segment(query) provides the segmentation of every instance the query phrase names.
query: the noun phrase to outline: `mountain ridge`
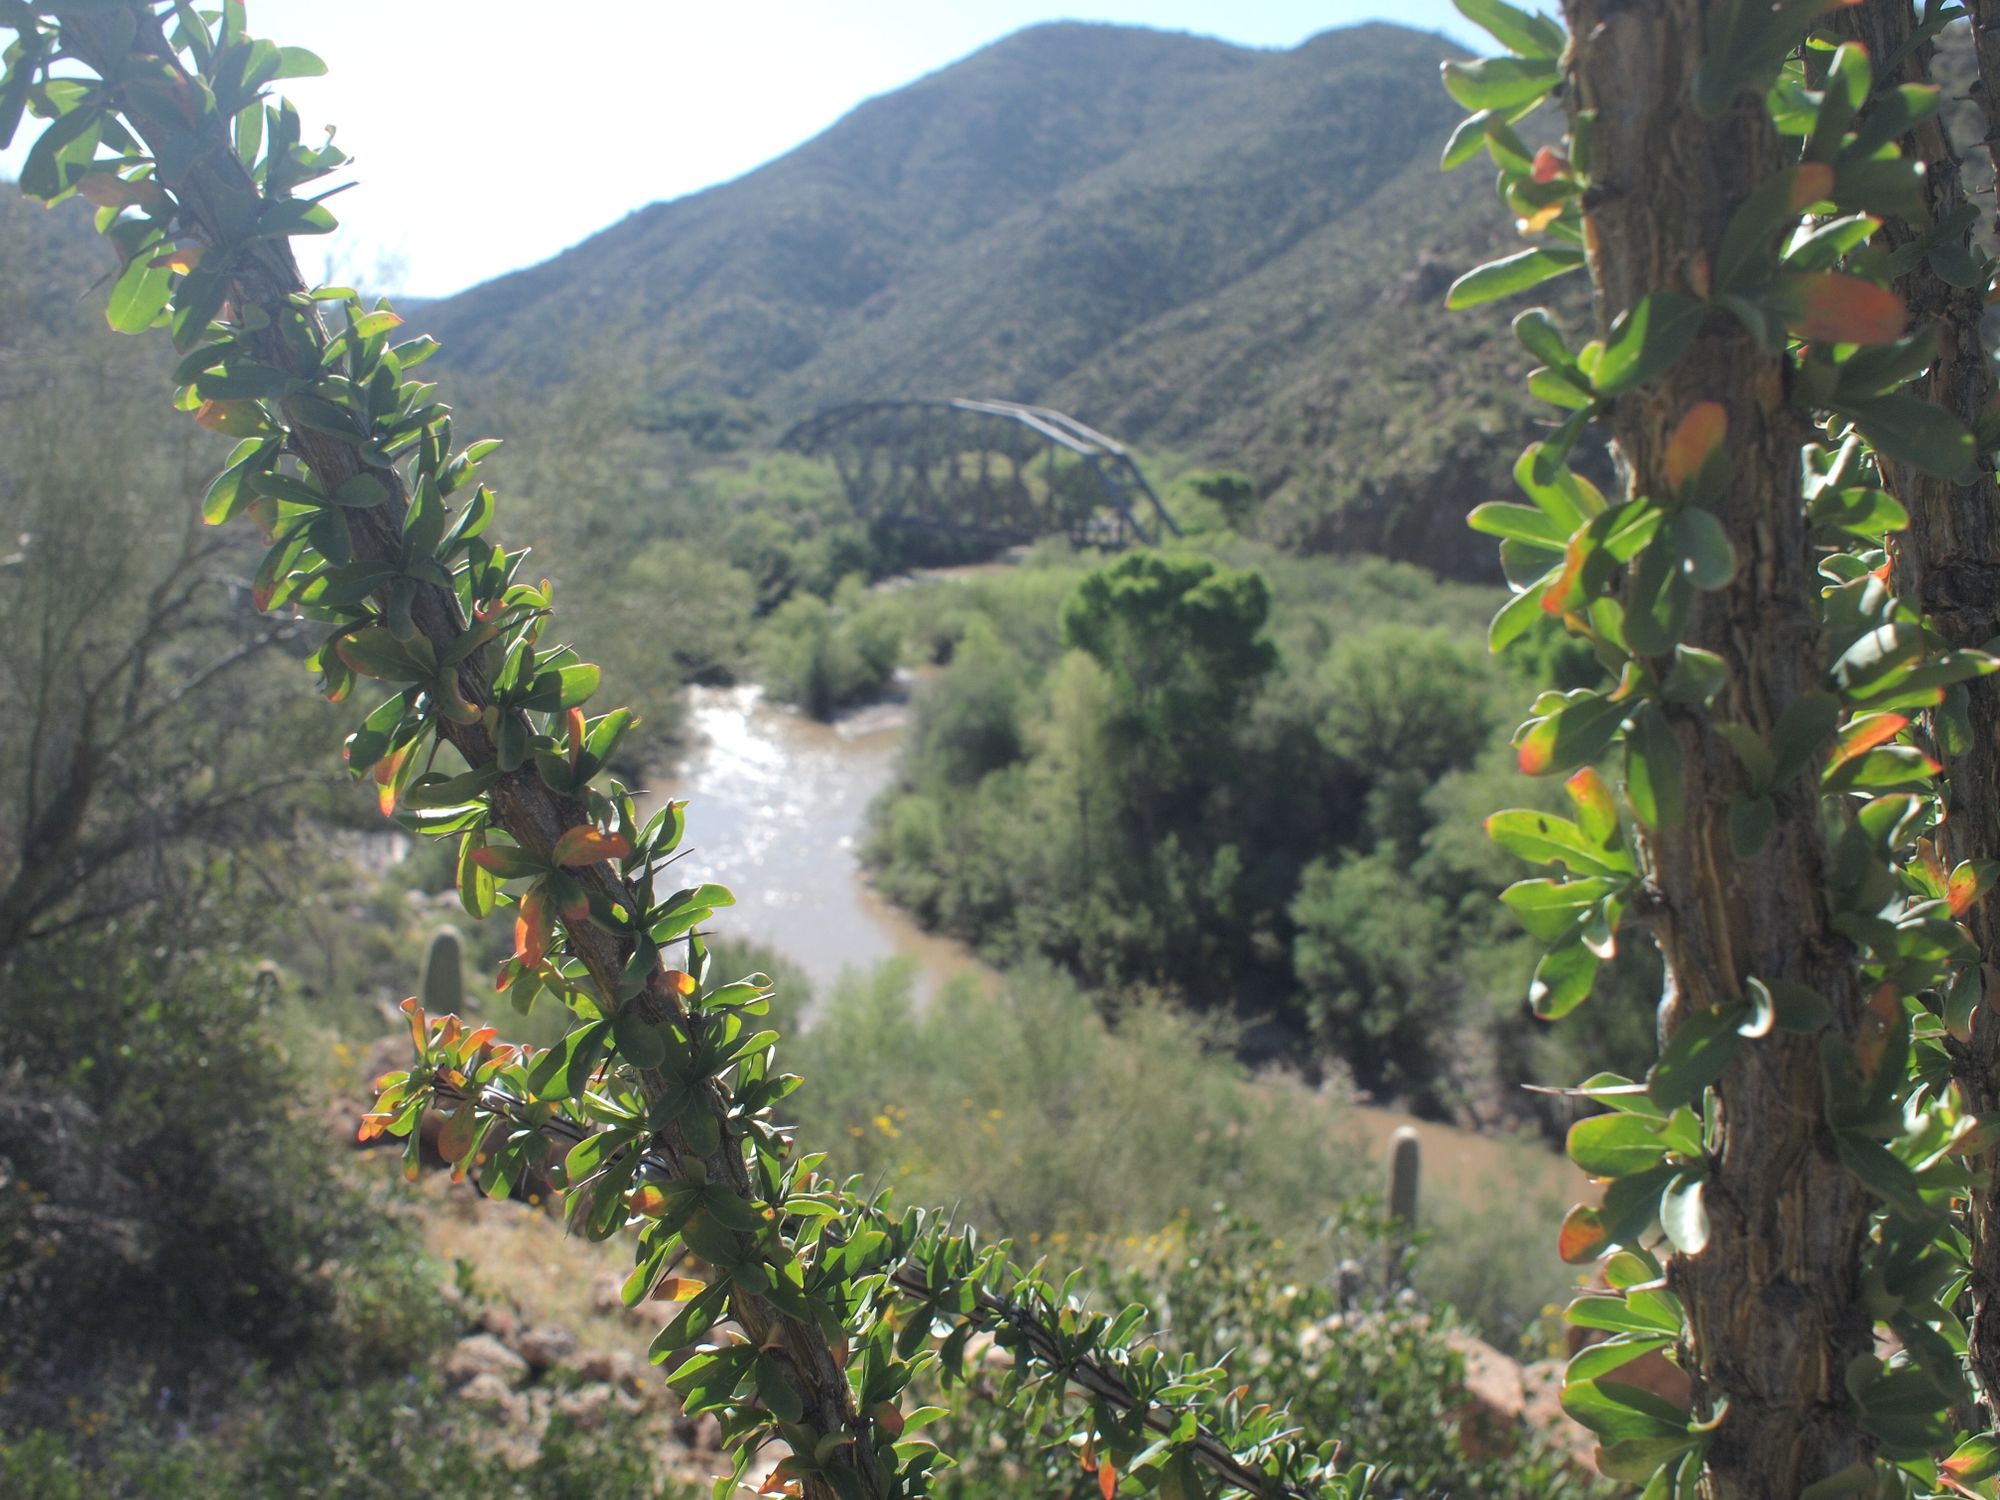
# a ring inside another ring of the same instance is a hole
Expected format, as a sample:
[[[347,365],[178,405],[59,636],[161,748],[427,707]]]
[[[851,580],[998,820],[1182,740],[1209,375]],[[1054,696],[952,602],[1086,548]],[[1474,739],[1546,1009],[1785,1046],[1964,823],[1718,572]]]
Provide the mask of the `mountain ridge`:
[[[1457,524],[1469,506],[1506,490],[1512,457],[1534,430],[1512,346],[1492,313],[1446,316],[1442,292],[1456,273],[1508,246],[1480,169],[1441,175],[1437,158],[1460,113],[1435,81],[1439,60],[1462,53],[1443,37],[1379,21],[1325,32],[1288,51],[1262,51],[1186,34],[1072,21],[1030,28],[857,108],[809,142],[729,183],[645,208],[551,260],[428,306],[422,316],[461,369],[537,381],[613,371],[641,410],[697,394],[747,403],[769,434],[825,405],[893,396],[979,395],[1055,405],[1124,440],[1251,472],[1266,498],[1256,529],[1299,550],[1373,549],[1467,577],[1492,577],[1491,549]]]
[[[1442,294],[1457,273],[1511,245],[1480,168],[1442,175],[1437,156],[1459,113],[1435,80],[1439,60],[1463,53],[1444,37],[1380,21],[1324,32],[1289,50],[1250,49],[1195,34],[1059,21],[1021,31],[856,108],[803,145],[729,182],[643,208],[547,261],[405,311],[446,343],[441,365],[532,392],[570,382],[613,393],[618,417],[640,428],[673,423],[678,403],[725,402],[732,429],[764,444],[819,407],[862,399],[970,394],[1054,405],[1129,443],[1252,474],[1262,502],[1248,527],[1297,551],[1375,550],[1461,577],[1494,577],[1491,547],[1459,524],[1466,509],[1509,489],[1509,467],[1537,416],[1519,385],[1520,357],[1495,310],[1448,316]]]

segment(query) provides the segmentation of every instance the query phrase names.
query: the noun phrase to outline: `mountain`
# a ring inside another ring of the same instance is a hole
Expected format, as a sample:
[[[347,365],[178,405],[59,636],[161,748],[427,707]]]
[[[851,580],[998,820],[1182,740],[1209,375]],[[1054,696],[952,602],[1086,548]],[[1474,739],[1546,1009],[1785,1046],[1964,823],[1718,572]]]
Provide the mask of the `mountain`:
[[[1444,39],[1386,23],[1331,30],[1288,52],[1249,50],[1198,36],[1060,22],[1028,29],[852,112],[815,140],[729,184],[644,209],[549,261],[425,307],[422,316],[459,367],[549,380],[612,369],[651,403],[696,393],[748,401],[775,432],[824,405],[874,397],[969,394],[1052,404],[1126,440],[1253,472],[1268,498],[1258,523],[1268,536],[1306,550],[1359,547],[1419,558],[1449,573],[1485,575],[1492,549],[1458,524],[1468,506],[1505,490],[1510,460],[1531,430],[1518,353],[1496,313],[1444,314],[1445,285],[1511,236],[1482,167],[1440,174],[1439,149],[1460,115],[1436,80]]]

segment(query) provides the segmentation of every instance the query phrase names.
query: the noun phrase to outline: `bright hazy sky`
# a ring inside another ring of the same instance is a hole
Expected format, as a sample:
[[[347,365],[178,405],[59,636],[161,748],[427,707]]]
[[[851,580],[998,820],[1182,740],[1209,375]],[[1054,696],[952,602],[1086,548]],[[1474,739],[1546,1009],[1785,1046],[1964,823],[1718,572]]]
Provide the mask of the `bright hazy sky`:
[[[1057,18],[1106,21],[1201,33],[1252,47],[1290,48],[1322,30],[1374,18],[1448,33],[1469,47],[1485,40],[1443,0],[1083,0],[1072,10],[1041,0],[605,0],[553,5],[543,0],[250,0],[251,33],[313,49],[330,65],[329,77],[281,84],[299,106],[310,135],[333,121],[360,185],[330,202],[344,227],[318,255],[307,241],[298,246],[305,271],[421,295],[442,295],[549,256],[643,206],[733,178],[809,139],[866,98],[892,90],[1025,26]],[[0,162],[7,176],[19,167],[32,120]],[[460,179],[451,167],[477,161],[499,163]]]

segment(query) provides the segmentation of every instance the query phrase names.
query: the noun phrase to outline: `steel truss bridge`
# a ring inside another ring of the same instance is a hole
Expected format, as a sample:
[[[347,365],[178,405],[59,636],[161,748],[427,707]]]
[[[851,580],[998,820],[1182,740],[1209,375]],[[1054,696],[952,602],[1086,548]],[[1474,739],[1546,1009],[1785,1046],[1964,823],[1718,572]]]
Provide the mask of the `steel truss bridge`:
[[[1120,443],[1058,411],[1004,401],[955,398],[870,401],[831,407],[798,424],[783,437],[780,447],[833,462],[856,513],[877,524],[938,532],[973,542],[1005,546],[1024,544],[1047,535],[1067,535],[1074,545],[1118,549],[1134,543],[1153,545],[1181,533],[1136,462]]]

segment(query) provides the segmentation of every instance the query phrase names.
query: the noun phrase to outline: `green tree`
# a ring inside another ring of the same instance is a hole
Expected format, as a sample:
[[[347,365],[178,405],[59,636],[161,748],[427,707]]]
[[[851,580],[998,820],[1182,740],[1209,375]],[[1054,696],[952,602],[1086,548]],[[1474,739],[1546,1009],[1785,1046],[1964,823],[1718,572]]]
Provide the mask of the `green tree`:
[[[1370,772],[1405,771],[1426,782],[1473,762],[1492,728],[1491,675],[1487,665],[1443,630],[1387,625],[1340,641],[1325,659],[1321,676],[1330,701],[1320,732],[1329,749]]]
[[[1132,715],[1153,738],[1165,740],[1226,723],[1276,660],[1275,649],[1261,636],[1271,608],[1268,585],[1255,571],[1224,568],[1207,558],[1137,550],[1086,576],[1063,609],[1064,644],[1087,651],[1112,673]]]
[[[1172,825],[1167,812],[1193,782],[1215,780],[1235,719],[1261,679],[1277,664],[1276,650],[1263,635],[1270,608],[1269,586],[1256,571],[1225,568],[1206,558],[1137,550],[1086,576],[1062,608],[1064,644],[1089,653],[1110,674],[1121,704],[1116,726],[1120,752],[1127,758],[1126,801],[1148,845],[1156,845]]]
[[[1407,865],[1391,851],[1311,864],[1306,870],[1289,914],[1297,925],[1293,965],[1315,1037],[1330,1056],[1350,1062],[1364,1086],[1408,1097],[1420,1110],[1437,1111],[1445,1100],[1439,1090],[1452,1049],[1447,1039],[1460,1023],[1454,998],[1433,986],[1434,954],[1446,917],[1439,904],[1412,890]]]

